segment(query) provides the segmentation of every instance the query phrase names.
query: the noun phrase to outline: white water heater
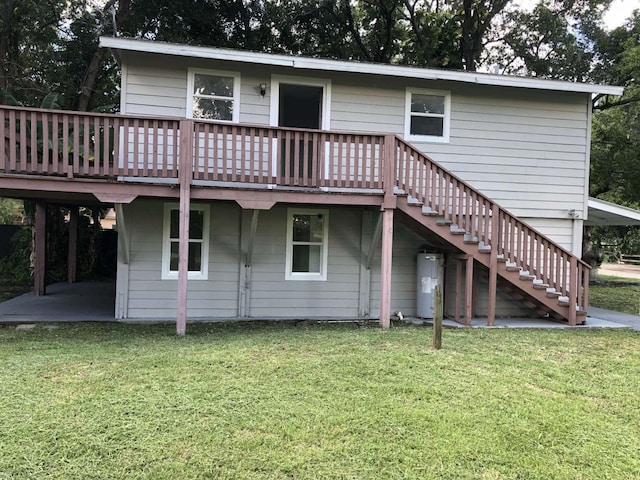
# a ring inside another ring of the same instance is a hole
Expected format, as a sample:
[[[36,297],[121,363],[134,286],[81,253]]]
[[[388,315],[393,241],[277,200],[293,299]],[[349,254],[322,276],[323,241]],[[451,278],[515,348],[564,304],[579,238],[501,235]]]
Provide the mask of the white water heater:
[[[424,318],[434,318],[435,294],[435,286],[440,285],[441,292],[443,292],[444,264],[444,254],[440,253],[432,253],[421,249],[417,256],[417,305],[416,309],[417,317]]]

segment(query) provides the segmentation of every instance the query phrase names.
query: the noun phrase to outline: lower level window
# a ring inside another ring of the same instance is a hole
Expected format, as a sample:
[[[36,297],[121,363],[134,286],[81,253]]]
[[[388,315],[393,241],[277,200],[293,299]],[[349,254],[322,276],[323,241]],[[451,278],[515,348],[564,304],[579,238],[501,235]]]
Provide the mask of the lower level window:
[[[208,279],[208,261],[209,213],[209,205],[192,205],[189,214],[189,240],[187,262],[189,279]],[[180,213],[178,204],[166,204],[164,210],[163,235],[162,279],[177,279],[179,264],[179,233]]]
[[[319,280],[323,281],[327,279],[328,225],[328,210],[295,209],[288,209],[286,263],[286,280]]]

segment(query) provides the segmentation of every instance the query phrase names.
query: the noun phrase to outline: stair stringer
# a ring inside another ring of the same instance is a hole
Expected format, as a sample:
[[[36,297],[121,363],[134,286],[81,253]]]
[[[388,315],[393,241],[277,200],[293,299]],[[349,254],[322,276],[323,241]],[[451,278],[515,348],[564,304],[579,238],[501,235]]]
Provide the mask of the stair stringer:
[[[477,244],[465,242],[464,235],[451,233],[450,226],[438,223],[437,217],[433,215],[423,215],[422,210],[422,205],[409,203],[408,197],[397,196],[397,207],[404,213],[430,230],[444,240],[461,251],[472,256],[478,262],[490,269],[490,252],[480,252]],[[557,297],[549,298],[545,290],[535,289],[532,280],[524,280],[520,278],[520,272],[507,270],[506,262],[497,264],[497,274],[526,295],[563,319],[569,321],[569,306],[559,304]]]

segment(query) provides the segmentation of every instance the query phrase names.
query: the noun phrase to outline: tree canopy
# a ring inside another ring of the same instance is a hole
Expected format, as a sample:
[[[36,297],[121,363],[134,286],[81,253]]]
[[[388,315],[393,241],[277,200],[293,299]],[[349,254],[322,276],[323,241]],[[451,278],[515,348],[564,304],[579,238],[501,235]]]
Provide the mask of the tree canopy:
[[[640,205],[640,85],[640,14],[637,10],[624,26],[608,31],[601,20],[613,0],[541,0],[530,10],[511,0],[5,0],[0,3],[0,92],[6,103],[9,98],[26,105],[40,105],[50,92],[60,92],[62,108],[82,110],[115,110],[118,103],[118,70],[113,59],[97,46],[99,35],[117,35],[162,41],[349,60],[456,69],[494,71],[564,80],[597,82],[626,86],[625,96],[594,98],[593,145],[591,159],[591,194],[628,205]]]

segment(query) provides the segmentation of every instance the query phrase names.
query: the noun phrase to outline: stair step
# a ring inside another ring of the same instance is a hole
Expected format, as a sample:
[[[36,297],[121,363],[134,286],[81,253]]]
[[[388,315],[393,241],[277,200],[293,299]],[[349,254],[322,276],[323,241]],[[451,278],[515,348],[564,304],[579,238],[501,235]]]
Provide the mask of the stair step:
[[[422,208],[422,215],[427,216],[437,216],[438,214],[439,213],[433,210],[429,207],[425,205],[423,205]]]
[[[562,296],[562,295],[558,297],[558,304],[561,306],[569,306],[570,302],[569,301],[569,297],[567,296]]]
[[[500,263],[504,263],[508,260],[506,258],[503,254],[499,254],[497,257],[497,261]]]
[[[451,224],[450,227],[450,233],[456,235],[466,235],[467,233],[466,229],[462,228],[455,224]]]
[[[423,202],[413,197],[409,196],[408,198],[407,196],[407,204],[411,206],[422,206],[423,204]]]
[[[478,249],[479,253],[491,253],[491,245],[487,244],[482,241],[481,240],[478,244]]]
[[[546,291],[546,296],[549,298],[557,298],[561,296],[562,296],[561,292],[558,292],[554,289],[556,288],[547,288]]]
[[[521,270],[519,276],[520,280],[535,280],[537,276],[530,274],[530,272],[526,270]]]
[[[507,261],[506,264],[506,270],[510,272],[519,272],[523,269],[521,267],[517,266],[518,265],[514,262],[511,262]]]
[[[539,290],[546,290],[549,286],[548,284],[542,283],[542,280],[534,280],[533,283],[533,288]]]
[[[463,242],[466,244],[475,244],[475,245],[479,244],[479,239],[475,236],[470,235],[472,234],[465,234],[464,237]]]
[[[438,217],[436,220],[436,224],[442,226],[452,225],[452,221],[444,218],[445,217]]]

